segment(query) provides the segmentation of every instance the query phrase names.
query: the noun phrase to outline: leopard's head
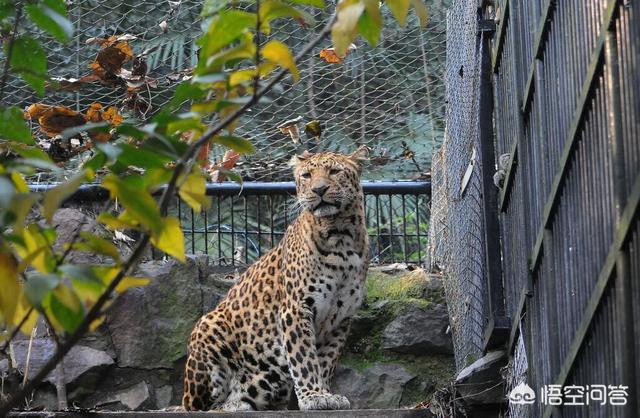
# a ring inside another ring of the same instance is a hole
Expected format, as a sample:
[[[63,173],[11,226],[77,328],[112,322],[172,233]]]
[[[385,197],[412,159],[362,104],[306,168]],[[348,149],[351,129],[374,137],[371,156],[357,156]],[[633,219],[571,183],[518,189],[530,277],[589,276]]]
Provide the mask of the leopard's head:
[[[336,216],[349,210],[357,203],[362,201],[363,197],[360,182],[362,171],[362,163],[368,155],[368,148],[362,147],[351,155],[340,154],[331,152],[315,153],[306,152],[300,156],[294,156],[291,161],[293,168],[296,185],[298,202],[302,208],[307,210],[317,217],[329,217]]]

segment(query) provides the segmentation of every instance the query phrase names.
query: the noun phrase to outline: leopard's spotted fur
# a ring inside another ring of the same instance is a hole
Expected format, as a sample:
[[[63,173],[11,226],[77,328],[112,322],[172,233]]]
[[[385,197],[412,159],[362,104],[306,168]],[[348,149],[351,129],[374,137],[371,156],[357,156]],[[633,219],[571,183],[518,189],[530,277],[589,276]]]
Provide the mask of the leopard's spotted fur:
[[[185,372],[183,405],[186,410],[256,410],[281,408],[286,406],[294,389],[300,409],[349,409],[349,401],[343,396],[329,393],[330,382],[349,329],[350,319],[362,302],[369,255],[368,237],[364,222],[363,197],[360,181],[360,151],[350,156],[333,153],[306,154],[293,160],[298,199],[302,212],[289,228],[280,244],[246,270],[216,309],[202,317],[195,326],[190,338]]]

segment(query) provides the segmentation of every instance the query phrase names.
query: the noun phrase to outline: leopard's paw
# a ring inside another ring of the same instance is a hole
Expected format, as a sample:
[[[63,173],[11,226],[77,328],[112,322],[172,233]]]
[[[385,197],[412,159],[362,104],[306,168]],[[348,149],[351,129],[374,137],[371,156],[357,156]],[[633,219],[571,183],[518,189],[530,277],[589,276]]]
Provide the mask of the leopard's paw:
[[[317,393],[315,394],[310,394],[299,400],[298,402],[300,410],[346,410],[350,409],[350,404],[347,398],[341,395],[326,393]]]

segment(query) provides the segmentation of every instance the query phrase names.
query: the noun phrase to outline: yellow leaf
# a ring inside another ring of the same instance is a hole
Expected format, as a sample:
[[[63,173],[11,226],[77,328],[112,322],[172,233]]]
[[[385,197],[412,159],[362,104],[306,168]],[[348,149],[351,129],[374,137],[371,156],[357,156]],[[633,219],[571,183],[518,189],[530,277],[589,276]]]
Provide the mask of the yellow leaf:
[[[275,40],[270,40],[263,48],[261,53],[264,58],[276,64],[289,70],[295,82],[298,82],[300,76],[293,55],[287,46],[282,42]]]
[[[129,217],[127,211],[125,210],[117,217],[112,214],[108,213],[103,213],[98,216],[97,221],[103,224],[107,227],[112,230],[125,229],[138,229],[138,222]]]
[[[339,57],[344,57],[347,52],[349,47],[357,35],[357,24],[365,8],[364,3],[359,1],[345,1],[338,4],[338,15],[336,23],[333,26],[331,31],[335,52]]]
[[[9,324],[13,324],[12,320],[15,314],[19,295],[20,295],[20,284],[18,281],[18,277],[17,262],[12,253],[5,250],[1,250],[0,255],[0,312],[5,319]]]
[[[179,195],[194,211],[199,212],[201,211],[202,207],[208,208],[210,205],[210,200],[206,195],[206,180],[199,169],[192,172],[179,187]]]
[[[118,284],[115,289],[117,293],[123,293],[128,289],[132,287],[142,287],[147,285],[150,283],[150,279],[146,278],[133,277],[125,276]]]
[[[86,180],[93,175],[86,171],[82,171],[67,181],[62,183],[53,188],[46,193],[43,202],[43,215],[48,222],[51,223],[53,215],[63,201],[73,194],[85,180]]]
[[[45,238],[40,232],[37,225],[31,224],[22,232],[21,236],[24,242],[25,246],[16,246],[16,251],[23,260],[23,264],[27,260],[40,272],[45,274],[51,272],[55,266],[55,261],[52,256],[49,244]]]
[[[81,302],[76,294],[68,287],[66,285],[60,284],[54,289],[52,294],[64,305],[73,311],[77,311],[81,309]]]
[[[91,332],[95,331],[104,321],[106,319],[106,315],[102,315],[90,323],[89,328]]]
[[[157,248],[183,262],[185,261],[184,236],[178,219],[174,217],[165,217],[162,221],[162,231],[158,234],[152,234],[151,239],[151,243]]]
[[[412,4],[419,19],[420,23],[420,27],[423,28],[426,26],[428,20],[429,14],[428,16],[428,11],[426,6],[422,0],[411,0],[411,4]]]
[[[17,300],[18,300],[16,307],[14,318],[14,324],[18,325],[21,320],[25,317],[31,308],[23,292]],[[38,317],[38,313],[36,309],[33,309],[25,321],[20,329],[21,332],[26,335],[29,335],[36,324]]]
[[[387,4],[395,18],[401,26],[405,25],[410,3],[411,0],[387,0]]]
[[[27,184],[22,175],[22,174],[16,171],[12,171],[11,173],[11,177],[15,186],[16,186],[16,190],[21,193],[29,193],[29,189]]]

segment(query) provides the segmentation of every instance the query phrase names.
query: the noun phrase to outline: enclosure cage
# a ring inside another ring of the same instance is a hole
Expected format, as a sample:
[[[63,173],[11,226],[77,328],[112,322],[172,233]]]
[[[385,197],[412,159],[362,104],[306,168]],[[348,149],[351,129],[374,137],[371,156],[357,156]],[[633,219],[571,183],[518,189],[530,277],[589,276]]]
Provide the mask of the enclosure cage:
[[[371,159],[363,174],[367,218],[374,262],[419,262],[425,254],[429,217],[431,153],[442,140],[444,125],[445,0],[431,0],[426,3],[430,9],[430,19],[426,29],[420,30],[416,16],[410,14],[405,28],[399,28],[387,10],[384,14],[385,25],[378,48],[372,48],[358,39],[342,63],[329,63],[319,57],[320,51],[331,46],[328,38],[298,63],[301,77],[297,84],[286,78],[242,118],[236,132],[253,143],[258,152],[243,156],[235,168],[244,179],[243,187],[219,182],[209,184],[208,193],[214,201],[210,210],[198,214],[178,204],[168,210],[181,218],[188,251],[209,253],[219,264],[248,264],[277,242],[296,215],[293,199],[295,190],[287,163],[293,154],[306,150],[350,152],[365,144],[372,150]],[[69,17],[76,29],[72,39],[63,46],[32,28],[48,54],[48,70],[52,80],[43,98],[35,97],[19,78],[12,76],[8,81],[6,102],[23,108],[37,102],[65,106],[84,113],[92,104],[116,106],[123,115],[144,122],[171,99],[176,86],[187,79],[197,61],[198,39],[201,35],[201,1],[184,0],[160,2],[150,1],[99,2],[94,0],[79,0],[69,4]],[[126,34],[134,56],[146,62],[148,82],[136,89],[96,82],[82,82],[99,50],[93,39]],[[308,10],[316,23],[304,24],[284,19],[273,22],[270,37],[283,41],[295,52],[316,36],[336,5],[328,2],[326,11]],[[301,125],[317,119],[322,129],[322,136],[293,138],[277,129],[282,122],[299,117]],[[30,179],[34,185],[47,186],[61,179],[54,176],[41,175]],[[209,155],[212,160],[221,161],[226,150],[216,144]],[[72,172],[87,153],[67,162],[65,172]],[[42,136],[35,125],[31,127],[37,136]]]

